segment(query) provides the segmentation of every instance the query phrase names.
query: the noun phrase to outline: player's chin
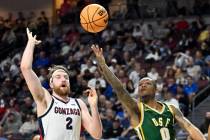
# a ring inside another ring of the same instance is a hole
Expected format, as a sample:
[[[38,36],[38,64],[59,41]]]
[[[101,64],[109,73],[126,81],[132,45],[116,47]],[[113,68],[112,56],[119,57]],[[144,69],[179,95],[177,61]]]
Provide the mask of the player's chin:
[[[69,88],[65,87],[61,87],[60,89],[56,90],[56,93],[63,96],[64,95],[69,95],[70,91],[69,92]]]
[[[139,93],[140,97],[144,97],[149,95],[145,92],[141,92]]]

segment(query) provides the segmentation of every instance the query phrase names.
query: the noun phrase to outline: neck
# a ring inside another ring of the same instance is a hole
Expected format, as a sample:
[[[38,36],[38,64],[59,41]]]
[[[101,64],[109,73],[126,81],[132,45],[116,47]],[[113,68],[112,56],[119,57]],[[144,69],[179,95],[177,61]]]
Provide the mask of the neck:
[[[143,102],[150,107],[159,111],[161,111],[162,107],[162,105],[157,102],[157,101],[153,99],[154,100],[150,100],[147,102]]]
[[[156,100],[146,100],[148,101],[144,101],[142,102],[153,108],[154,106],[154,109],[156,105],[157,107],[157,103]]]
[[[61,96],[63,95],[59,95],[53,92],[53,94],[52,95],[59,99],[64,101],[68,101],[69,99],[69,97],[65,95]]]

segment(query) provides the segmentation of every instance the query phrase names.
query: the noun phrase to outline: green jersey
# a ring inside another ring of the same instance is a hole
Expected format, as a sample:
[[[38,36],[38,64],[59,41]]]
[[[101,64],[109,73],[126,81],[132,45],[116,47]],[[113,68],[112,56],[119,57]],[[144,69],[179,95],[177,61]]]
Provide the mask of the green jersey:
[[[140,123],[135,129],[137,133],[140,140],[175,140],[175,131],[173,127],[174,123],[174,115],[172,111],[171,107],[163,103],[159,103],[162,104],[162,109],[160,112],[154,109],[143,103],[139,103],[139,107],[141,114],[141,118]]]

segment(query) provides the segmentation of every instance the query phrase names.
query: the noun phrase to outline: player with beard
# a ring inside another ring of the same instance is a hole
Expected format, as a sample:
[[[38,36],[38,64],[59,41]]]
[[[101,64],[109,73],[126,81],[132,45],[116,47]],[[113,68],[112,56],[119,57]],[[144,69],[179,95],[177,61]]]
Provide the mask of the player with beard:
[[[140,97],[141,98],[137,101],[132,98],[121,82],[109,69],[105,61],[103,54],[103,50],[96,45],[92,45],[91,47],[96,56],[101,72],[106,79],[112,86],[116,93],[118,98],[128,113],[131,125],[136,131],[140,140],[175,140],[175,131],[173,127],[175,122],[176,122],[189,133],[190,137],[194,140],[205,140],[205,138],[201,132],[190,122],[184,117],[180,110],[175,107],[171,105],[167,105],[164,103],[159,102],[155,100],[156,86],[155,81],[148,77],[142,78],[139,82],[138,88],[139,88],[138,92]]]
[[[93,138],[100,139],[102,135],[102,126],[97,107],[98,97],[95,89],[91,88],[86,90],[88,94],[88,101],[90,106],[91,116],[86,105],[81,99],[70,98],[69,95],[70,91],[69,74],[68,70],[62,66],[55,66],[50,69],[49,76],[49,84],[52,90],[52,95],[44,88],[42,87],[41,83],[32,68],[33,55],[35,46],[41,43],[41,41],[37,40],[36,36],[32,36],[32,33],[27,29],[28,41],[22,57],[21,64],[21,70],[31,93],[35,102],[37,106],[37,113],[40,129],[41,139],[48,140],[79,140],[80,136],[81,126],[85,128]]]

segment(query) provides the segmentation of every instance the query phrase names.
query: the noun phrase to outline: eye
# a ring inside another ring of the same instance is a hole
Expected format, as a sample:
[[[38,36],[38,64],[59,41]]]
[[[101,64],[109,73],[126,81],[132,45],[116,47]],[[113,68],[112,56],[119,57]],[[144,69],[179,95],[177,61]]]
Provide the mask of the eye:
[[[62,77],[59,75],[55,75],[56,80],[57,79],[60,79]]]
[[[66,75],[63,77],[67,80],[69,80],[69,76],[67,75]]]

